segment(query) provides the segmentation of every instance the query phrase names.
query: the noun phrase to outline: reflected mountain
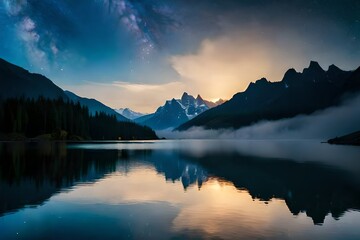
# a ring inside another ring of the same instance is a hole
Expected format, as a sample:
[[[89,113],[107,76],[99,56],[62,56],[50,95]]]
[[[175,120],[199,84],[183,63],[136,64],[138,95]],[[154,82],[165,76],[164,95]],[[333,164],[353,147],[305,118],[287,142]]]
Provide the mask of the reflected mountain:
[[[360,210],[360,184],[345,171],[316,163],[299,163],[294,161],[283,159],[262,158],[258,157],[246,156],[234,153],[227,155],[223,153],[216,154],[212,153],[211,155],[206,155],[199,157],[195,157],[188,154],[183,156],[184,158],[198,163],[207,170],[209,174],[233,183],[236,188],[247,190],[253,199],[258,199],[262,201],[268,201],[274,198],[286,200],[285,201],[290,211],[295,215],[304,212],[313,220],[314,224],[323,224],[326,216],[330,213],[334,219],[338,219],[347,211],[351,209]]]
[[[91,183],[116,170],[116,163],[119,155],[117,151],[107,151],[103,152],[95,151],[68,151],[65,144],[46,143],[40,144],[10,143],[0,144],[0,188],[2,193],[7,193],[0,195],[0,216],[8,212],[12,212],[27,206],[35,206],[41,204],[53,195],[57,193],[71,188],[77,183]],[[126,153],[121,156],[126,157]]]
[[[167,182],[168,181],[174,182],[177,181],[181,181],[181,182],[185,191],[189,186],[196,184],[200,190],[202,184],[208,180],[207,171],[205,170],[197,164],[190,162],[183,158],[178,154],[174,154],[170,152],[166,152],[154,151],[146,160],[153,165],[158,173],[164,175]]]
[[[13,212],[28,206],[36,206],[42,204],[55,194],[66,191],[79,184],[88,184],[93,183],[111,173],[118,171],[128,173],[134,165],[130,164],[129,160],[141,165],[145,164],[154,167],[158,173],[165,176],[166,181],[181,181],[185,190],[191,185],[198,184],[199,189],[203,182],[207,180],[206,172],[194,164],[185,162],[176,155],[171,155],[171,151],[167,153],[159,152],[154,153],[150,150],[139,150],[135,151],[125,150],[103,150],[67,149],[67,145],[63,143],[34,143],[30,144],[20,143],[0,143],[0,188],[2,193],[7,193],[0,195],[0,216],[10,212]]]
[[[274,198],[285,200],[290,212],[296,215],[303,211],[313,220],[314,224],[322,224],[329,213],[337,220],[348,210],[360,210],[360,185],[352,175],[341,169],[311,162],[301,163],[291,160],[249,156],[234,152],[224,152],[195,155],[187,151],[177,151],[173,149],[142,149],[134,150],[124,149],[120,150],[116,149],[104,150],[67,148],[65,144],[50,143],[46,144],[0,144],[0,188],[2,193],[0,197],[0,216],[26,207],[42,204],[55,194],[62,191],[66,191],[79,184],[88,183],[93,183],[113,172],[131,172],[133,168],[140,166],[153,169],[159,174],[164,176],[165,180],[171,182],[180,181],[185,191],[191,186],[197,186],[200,190],[209,178],[217,178],[227,181],[232,182],[237,189],[247,190],[252,198],[264,201],[268,201]]]

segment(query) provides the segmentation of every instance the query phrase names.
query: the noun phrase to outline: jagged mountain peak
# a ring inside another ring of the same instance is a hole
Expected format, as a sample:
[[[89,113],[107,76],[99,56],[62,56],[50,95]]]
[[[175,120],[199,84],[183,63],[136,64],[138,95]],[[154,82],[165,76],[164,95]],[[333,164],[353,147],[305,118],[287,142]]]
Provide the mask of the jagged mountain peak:
[[[132,109],[128,108],[121,108],[119,109],[115,109],[115,111],[127,118],[133,120],[137,118],[141,117],[145,115],[148,115],[146,114],[134,111]]]
[[[189,96],[190,95],[186,92],[184,92],[181,98]]]
[[[303,72],[297,72],[293,69],[289,69],[284,76],[285,82],[269,82],[264,78],[250,84],[248,88],[243,92],[236,93],[233,98],[218,107],[210,110],[178,127],[177,130],[185,130],[195,126],[214,129],[227,128],[238,128],[250,125],[256,122],[270,119],[275,120],[285,118],[290,118],[300,114],[309,114],[321,109],[327,108],[339,103],[342,99],[343,95],[349,92],[354,92],[360,90],[360,69],[353,71],[344,71],[333,65],[330,66],[328,71],[323,70],[317,62],[311,61],[309,67],[305,68]],[[296,79],[296,81],[288,82],[289,79]]]
[[[308,68],[304,68],[303,72],[304,74],[309,73],[324,73],[325,71],[319,64],[318,62],[314,61],[310,61],[309,67]]]
[[[164,105],[158,108],[154,114],[149,115],[149,117],[141,118],[138,119],[137,122],[151,127],[157,130],[176,127],[181,124],[197,116],[207,110],[218,105],[223,102],[215,103],[205,100],[198,94],[196,98],[186,92],[184,92],[181,97],[181,99],[175,99],[167,100]]]
[[[288,83],[292,81],[294,81],[300,78],[301,74],[302,73],[297,72],[294,68],[289,68],[291,69],[288,69],[284,75],[284,76],[282,80],[283,82]]]
[[[196,98],[196,103],[198,106],[205,105],[210,108],[212,107],[211,104],[211,102],[207,101],[206,101],[198,94]]]
[[[183,105],[187,105],[191,104],[191,102],[195,101],[195,98],[191,95],[190,95],[186,92],[184,92],[181,98],[181,102]]]
[[[254,82],[250,82],[250,84],[249,84],[247,89],[246,90],[246,91],[250,90],[251,91],[258,88],[259,87],[265,86],[271,82],[269,81],[265,78],[264,77],[260,79],[259,79]],[[235,95],[237,95],[236,93]]]
[[[331,64],[328,68],[328,72],[333,73],[339,72],[342,71],[344,71],[340,69],[340,68],[333,64]]]
[[[266,84],[270,82],[265,78],[264,77],[260,79],[255,82],[255,84]]]
[[[179,104],[179,102],[174,98],[173,97],[171,101],[169,101],[169,104]]]
[[[293,68],[291,68],[287,70],[284,75],[284,78],[290,78],[294,76],[300,74]]]
[[[309,68],[318,68],[322,69],[320,65],[317,61],[311,60],[309,66]]]

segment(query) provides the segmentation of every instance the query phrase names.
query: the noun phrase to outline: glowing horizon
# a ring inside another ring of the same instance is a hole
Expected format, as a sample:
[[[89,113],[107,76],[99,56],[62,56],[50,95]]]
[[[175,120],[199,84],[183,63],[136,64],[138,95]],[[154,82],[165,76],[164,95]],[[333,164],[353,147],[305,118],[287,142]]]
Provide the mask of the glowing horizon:
[[[153,112],[167,100],[180,97],[185,91],[193,95],[199,94],[205,99],[230,99],[234,94],[245,90],[249,83],[264,77],[271,81],[279,81],[287,69],[294,68],[299,71],[308,66],[311,60],[317,61],[324,67],[334,64],[345,70],[354,70],[360,61],[360,20],[356,10],[359,4],[348,1],[339,3],[326,1],[306,2],[295,0],[283,2],[275,1],[227,1],[213,0],[197,1],[191,4],[180,0],[168,1],[162,0],[158,1],[148,0],[135,2],[131,0],[74,1],[70,2],[47,0],[40,2],[29,0],[14,1],[4,0],[0,3],[0,19],[3,27],[0,33],[0,57],[33,72],[45,75],[61,87],[86,98],[95,98],[113,108],[122,108],[127,107],[140,112]]]

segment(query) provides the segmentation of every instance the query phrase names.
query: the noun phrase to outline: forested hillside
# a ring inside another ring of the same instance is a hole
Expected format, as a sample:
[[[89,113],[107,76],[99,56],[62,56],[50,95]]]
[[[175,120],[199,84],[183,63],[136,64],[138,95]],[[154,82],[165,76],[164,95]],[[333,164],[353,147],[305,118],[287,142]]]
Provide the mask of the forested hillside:
[[[108,140],[112,140],[149,139],[157,139],[155,132],[147,127],[140,126],[131,122],[119,122],[114,115],[107,115],[104,113],[97,113],[93,116],[90,115],[88,108],[80,105],[80,103],[75,103],[61,99],[54,100],[41,97],[37,99],[24,98],[0,100],[0,133],[4,136],[11,134],[15,134],[29,138],[34,138],[42,135],[47,134],[49,139],[56,140],[73,140],[77,139]]]

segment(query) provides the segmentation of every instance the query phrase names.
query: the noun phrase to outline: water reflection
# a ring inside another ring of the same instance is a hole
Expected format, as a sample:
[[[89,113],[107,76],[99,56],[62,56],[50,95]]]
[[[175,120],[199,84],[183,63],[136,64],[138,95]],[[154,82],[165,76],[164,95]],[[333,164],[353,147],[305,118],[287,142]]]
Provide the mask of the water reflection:
[[[29,205],[31,206],[41,204],[56,193],[67,190],[77,184],[92,183],[117,170],[129,173],[130,169],[129,159],[136,160],[135,165],[139,165],[150,164],[156,167],[157,172],[164,175],[166,180],[173,182],[179,180],[182,182],[184,189],[191,185],[197,183],[200,189],[203,181],[206,181],[206,171],[193,164],[184,161],[177,156],[173,156],[168,153],[163,154],[153,153],[152,150],[118,150],[110,149],[105,151],[80,149],[72,150],[68,150],[66,144],[62,143],[42,143],[38,144],[10,143],[0,144],[0,188],[2,193],[0,197],[0,216],[5,213],[13,211]]]
[[[344,215],[360,208],[360,185],[354,174],[357,170],[337,167],[333,164],[328,165],[321,161],[307,161],[301,162],[273,156],[257,156],[252,150],[247,153],[239,148],[214,148],[212,144],[198,148],[184,147],[184,143],[166,142],[159,143],[74,145],[56,144],[0,144],[0,216],[30,206],[45,204],[43,209],[60,209],[65,213],[63,202],[75,204],[70,206],[72,212],[77,214],[77,223],[90,214],[94,214],[92,224],[97,224],[96,216],[105,216],[119,220],[115,212],[121,214],[122,221],[134,223],[117,236],[133,238],[155,238],[185,237],[189,236],[203,238],[218,236],[235,239],[241,231],[245,237],[267,237],[284,238],[284,229],[297,230],[297,237],[302,237],[300,229],[307,227],[303,212],[316,224],[333,225],[326,216],[330,213],[335,220],[341,220]],[[160,221],[159,225],[152,223],[150,216]]]
[[[103,152],[95,151],[67,151],[66,144],[53,144],[49,143],[39,144],[9,143],[5,144],[0,144],[0,187],[1,191],[0,202],[0,216],[5,213],[13,211],[28,205],[34,205],[41,204],[46,200],[59,191],[68,189],[78,182],[84,183],[89,182],[93,182],[101,178],[106,174],[115,171],[118,151],[109,151]]]
[[[282,159],[262,158],[243,156],[237,154],[221,155],[212,154],[194,158],[190,156],[183,156],[198,162],[209,171],[209,173],[218,177],[223,178],[231,182],[239,189],[246,189],[252,197],[264,201],[268,201],[273,198],[284,199],[290,211],[295,215],[305,211],[307,215],[312,218],[315,224],[323,224],[326,214],[331,213],[334,218],[339,219],[348,209],[360,209],[360,188],[357,182],[354,182],[352,177],[348,175],[345,171],[315,163],[299,163]]]

